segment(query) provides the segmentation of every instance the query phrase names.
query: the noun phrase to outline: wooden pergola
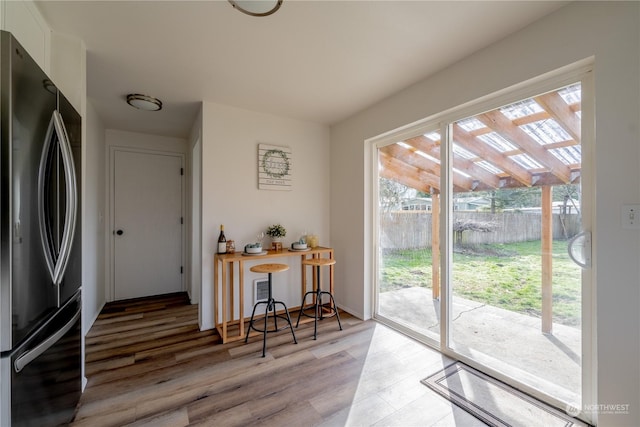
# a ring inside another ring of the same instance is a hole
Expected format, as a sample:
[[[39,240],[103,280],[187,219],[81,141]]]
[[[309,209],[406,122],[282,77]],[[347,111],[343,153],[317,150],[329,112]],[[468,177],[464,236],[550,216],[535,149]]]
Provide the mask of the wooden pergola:
[[[541,187],[542,193],[542,332],[552,333],[552,186],[579,183],[581,168],[581,107],[580,84],[570,86],[456,122],[453,126],[452,184],[454,193],[463,193],[522,187]],[[379,149],[380,176],[432,195],[432,208],[433,296],[438,299],[440,292],[439,260],[440,256],[439,227],[439,205],[441,165],[441,137],[437,132],[416,136]]]

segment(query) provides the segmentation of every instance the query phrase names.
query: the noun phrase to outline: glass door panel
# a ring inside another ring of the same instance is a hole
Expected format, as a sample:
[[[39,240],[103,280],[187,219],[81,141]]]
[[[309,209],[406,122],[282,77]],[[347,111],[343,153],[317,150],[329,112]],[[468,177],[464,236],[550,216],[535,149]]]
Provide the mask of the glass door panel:
[[[418,338],[426,338],[439,343],[440,329],[440,138],[439,132],[431,132],[378,148],[378,216],[377,297],[376,316]]]
[[[582,289],[581,268],[570,260],[567,251],[568,240],[582,231],[581,162],[580,122],[581,118],[581,84],[574,84],[452,123],[452,141],[451,174],[453,215],[451,219],[452,246],[451,251],[449,347],[457,353],[564,402],[580,403],[582,391]]]

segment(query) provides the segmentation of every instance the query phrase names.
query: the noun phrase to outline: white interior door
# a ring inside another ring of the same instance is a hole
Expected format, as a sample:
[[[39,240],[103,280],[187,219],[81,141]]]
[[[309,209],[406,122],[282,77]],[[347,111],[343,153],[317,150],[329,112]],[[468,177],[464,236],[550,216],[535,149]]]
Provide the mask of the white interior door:
[[[182,157],[177,155],[117,150],[114,153],[113,172],[114,182],[113,197],[114,299],[118,300],[183,291],[182,276]]]

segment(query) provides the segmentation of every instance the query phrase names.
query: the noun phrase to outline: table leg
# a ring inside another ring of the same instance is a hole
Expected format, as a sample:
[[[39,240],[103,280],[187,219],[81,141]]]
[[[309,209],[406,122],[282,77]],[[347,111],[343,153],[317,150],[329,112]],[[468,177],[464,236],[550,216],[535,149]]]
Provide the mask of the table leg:
[[[312,280],[313,288],[312,286],[313,291],[317,291],[318,287],[318,279],[314,271],[313,266],[312,268]],[[312,255],[312,258],[319,258],[322,256],[318,253]],[[316,298],[315,293],[314,295],[313,301],[315,304]]]
[[[244,316],[244,276],[243,272],[244,268],[244,263],[241,259],[239,262],[238,260],[239,276],[239,336],[242,337],[245,335]]]
[[[219,261],[214,256],[214,281],[213,283],[214,287],[213,291],[214,313],[215,315],[214,324],[216,327],[219,325],[218,318],[219,308],[219,304],[220,300],[218,295],[219,289],[219,280],[218,276],[219,272]]]
[[[227,264],[223,260],[222,265],[222,270],[221,274],[222,284],[222,339],[225,343],[227,339],[227,289],[228,285],[227,274]]]
[[[335,263],[334,265],[330,265],[329,288],[330,287],[329,291],[330,291],[333,296],[334,294],[334,271]],[[329,254],[329,258],[332,259],[333,259],[333,251],[330,251]]]
[[[305,296],[306,290],[306,267],[303,263],[303,261],[307,258],[306,254],[302,254],[300,258],[301,258],[301,297]]]
[[[230,296],[230,319],[232,322],[235,318],[235,291],[234,268],[234,263],[230,261],[229,266],[229,274]]]

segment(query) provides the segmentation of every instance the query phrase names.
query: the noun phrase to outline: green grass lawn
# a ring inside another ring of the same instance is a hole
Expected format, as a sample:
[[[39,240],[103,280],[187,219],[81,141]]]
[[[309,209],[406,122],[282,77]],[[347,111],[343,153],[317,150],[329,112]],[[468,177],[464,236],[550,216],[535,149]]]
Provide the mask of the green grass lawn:
[[[454,295],[509,310],[541,317],[541,256],[540,241],[530,241],[510,244],[492,245],[482,245],[470,250],[455,251],[453,258],[453,274],[452,278]],[[555,241],[553,245],[553,321],[569,325],[576,325],[580,324],[581,284],[581,269],[567,257],[567,241]],[[430,249],[386,251],[382,257],[382,265],[380,291],[384,292],[409,287],[420,287],[431,288],[431,253]]]

